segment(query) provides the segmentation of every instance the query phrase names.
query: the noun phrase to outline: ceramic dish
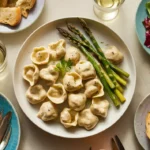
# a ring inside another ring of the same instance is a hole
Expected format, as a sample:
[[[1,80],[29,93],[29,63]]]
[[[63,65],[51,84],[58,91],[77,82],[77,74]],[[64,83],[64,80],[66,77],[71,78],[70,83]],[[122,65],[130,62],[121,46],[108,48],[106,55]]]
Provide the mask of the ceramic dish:
[[[150,1],[148,0],[142,0],[137,10],[136,17],[136,32],[139,40],[142,46],[147,53],[150,54],[150,48],[148,48],[144,45],[145,39],[146,38],[145,35],[145,27],[143,25],[143,23],[142,23],[145,18],[147,18],[147,14],[145,6],[146,2]]]
[[[12,113],[11,126],[12,129],[10,138],[8,144],[5,149],[6,150],[17,150],[19,145],[20,139],[20,125],[18,116],[16,111],[14,107],[10,101],[2,94],[0,92],[0,107],[3,108],[4,115],[5,114],[9,111],[13,112]]]
[[[146,117],[148,112],[150,112],[150,93],[139,105],[136,111],[134,121],[134,127],[136,136],[140,144],[145,150],[149,150],[150,148],[150,141],[147,137],[145,131],[146,127],[145,124]]]
[[[34,23],[38,18],[42,12],[42,11],[44,7],[45,0],[37,0],[35,6],[31,9],[27,18],[22,17],[22,19],[19,25],[15,27],[13,27],[6,25],[0,24],[0,33],[6,33],[4,34],[9,33],[15,33],[21,31],[25,29]]]
[[[112,126],[115,122],[117,122],[127,109],[132,99],[134,92],[136,81],[136,74],[134,61],[132,56],[130,52],[125,44],[117,34],[112,31],[112,30],[100,23],[93,20],[88,19],[84,19],[88,24],[93,32],[93,33],[98,40],[100,42],[104,41],[103,42],[115,45],[120,49],[124,55],[124,61],[121,65],[120,67],[127,71],[130,75],[128,86],[126,89],[124,94],[127,100],[120,108],[121,109],[116,109],[113,105],[111,101],[110,102],[112,106],[110,107],[108,117],[103,121],[98,124],[94,129],[90,131],[85,131],[87,130],[80,128],[66,130],[60,123],[46,123],[42,122],[38,117],[37,119],[37,113],[39,109],[39,107],[34,107],[30,104],[29,103],[26,98],[25,93],[28,87],[28,84],[23,80],[22,75],[23,67],[27,64],[31,63],[30,56],[31,53],[33,49],[33,47],[37,47],[43,45],[47,45],[52,42],[62,38],[56,29],[56,27],[66,27],[65,22],[67,21],[72,23],[76,26],[81,29],[81,28],[78,22],[77,18],[63,18],[65,19],[56,20],[48,23],[42,26],[32,33],[27,39],[22,46],[17,58],[14,71],[14,75],[13,80],[15,92],[20,106],[24,112],[33,123],[34,123],[40,128],[47,132],[61,137],[72,138],[81,138],[91,136],[101,132]]]

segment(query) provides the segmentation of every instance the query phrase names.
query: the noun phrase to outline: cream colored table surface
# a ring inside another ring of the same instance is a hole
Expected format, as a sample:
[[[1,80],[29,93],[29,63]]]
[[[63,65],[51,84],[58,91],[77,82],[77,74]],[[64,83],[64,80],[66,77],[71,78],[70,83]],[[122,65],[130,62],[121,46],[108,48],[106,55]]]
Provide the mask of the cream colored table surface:
[[[46,0],[45,7],[43,12],[40,17],[32,26],[25,30],[21,32],[15,34],[5,35],[0,33],[0,38],[5,44],[7,48],[8,56],[8,66],[10,71],[8,76],[2,81],[0,81],[0,92],[4,93],[13,103],[18,113],[20,119],[21,127],[21,139],[20,143],[19,150],[88,150],[91,145],[94,150],[105,149],[110,150],[109,144],[110,142],[110,137],[116,134],[120,137],[126,149],[127,150],[140,150],[142,149],[138,143],[134,133],[133,123],[135,111],[137,107],[140,102],[150,91],[150,56],[143,50],[138,41],[135,30],[135,16],[138,5],[140,2],[140,0],[126,0],[122,7],[118,16],[115,20],[108,22],[102,22],[116,32],[125,42],[129,48],[135,60],[137,72],[137,83],[135,93],[131,103],[128,109],[124,115],[115,125],[104,132],[95,136],[83,139],[65,139],[53,136],[43,131],[34,125],[24,114],[19,106],[15,96],[13,88],[12,77],[15,61],[19,50],[22,44],[29,35],[38,27],[43,24],[52,20],[57,19],[62,17],[77,16],[86,17],[94,19],[100,21],[93,13],[93,0]]]

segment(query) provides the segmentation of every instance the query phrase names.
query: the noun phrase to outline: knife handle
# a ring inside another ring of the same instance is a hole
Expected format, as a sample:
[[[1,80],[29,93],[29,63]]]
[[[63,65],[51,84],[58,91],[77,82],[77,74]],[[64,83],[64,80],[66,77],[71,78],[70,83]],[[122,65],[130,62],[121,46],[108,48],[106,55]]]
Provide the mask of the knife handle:
[[[0,125],[0,144],[2,141],[6,131],[8,130],[6,129],[10,126],[9,125],[11,119],[12,113],[10,112],[8,112],[4,117],[2,120],[2,121]]]

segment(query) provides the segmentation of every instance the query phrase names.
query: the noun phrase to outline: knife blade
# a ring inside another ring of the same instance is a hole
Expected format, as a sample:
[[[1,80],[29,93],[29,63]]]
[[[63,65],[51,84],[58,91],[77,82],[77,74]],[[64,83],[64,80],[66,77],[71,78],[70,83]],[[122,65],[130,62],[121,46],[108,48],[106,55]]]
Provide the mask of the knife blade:
[[[119,150],[125,150],[125,149],[118,136],[116,135],[115,134],[115,139],[119,148]]]
[[[112,150],[119,150],[115,141],[113,138],[111,138]]]
[[[3,117],[1,124],[0,125],[0,144],[4,136],[6,131],[8,130],[6,129],[10,126],[9,125],[11,118],[12,114],[13,113],[9,112]]]
[[[4,150],[8,143],[10,138],[11,132],[11,127],[10,125],[7,129],[6,133],[5,134],[1,143],[0,144],[0,150]]]

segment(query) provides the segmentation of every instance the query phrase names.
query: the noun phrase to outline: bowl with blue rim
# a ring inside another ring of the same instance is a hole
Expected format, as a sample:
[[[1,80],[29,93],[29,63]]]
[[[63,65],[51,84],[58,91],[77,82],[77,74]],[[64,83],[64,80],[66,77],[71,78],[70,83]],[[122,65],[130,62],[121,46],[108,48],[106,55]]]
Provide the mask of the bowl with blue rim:
[[[146,35],[146,30],[143,24],[144,18],[145,20],[148,16],[148,13],[146,7],[146,3],[149,2],[150,2],[149,0],[142,0],[138,7],[136,14],[136,18],[135,22],[136,26],[136,32],[139,40],[142,46],[147,53],[150,54],[150,48],[146,47],[144,43],[145,43]]]
[[[3,115],[7,115],[5,114],[10,111],[12,114],[10,125],[11,127],[11,133],[10,138],[6,147],[5,146],[5,150],[17,150],[19,145],[20,139],[20,133],[21,135],[20,126],[19,119],[16,111],[14,107],[8,98],[1,93],[0,94],[0,107],[3,111]]]

